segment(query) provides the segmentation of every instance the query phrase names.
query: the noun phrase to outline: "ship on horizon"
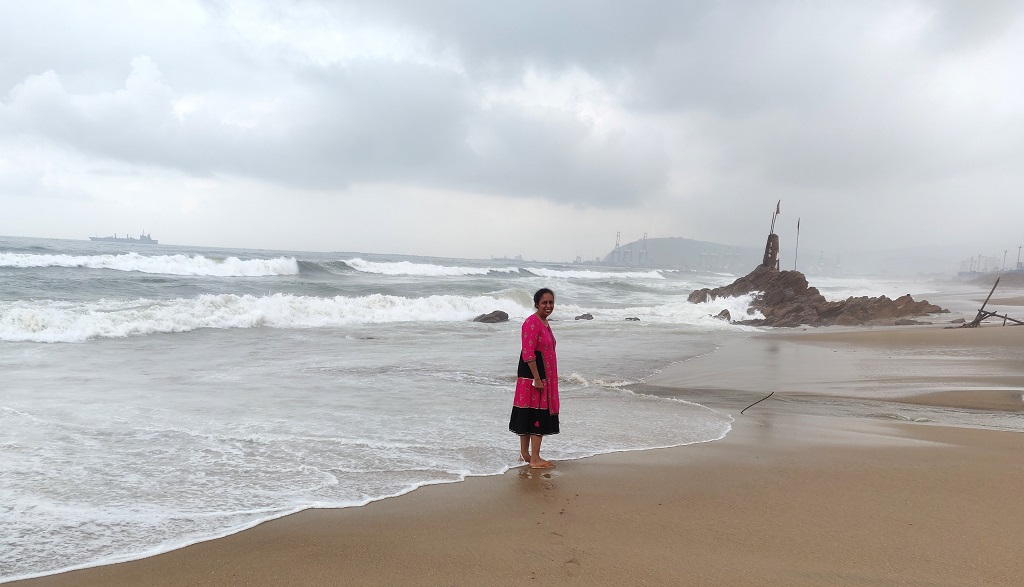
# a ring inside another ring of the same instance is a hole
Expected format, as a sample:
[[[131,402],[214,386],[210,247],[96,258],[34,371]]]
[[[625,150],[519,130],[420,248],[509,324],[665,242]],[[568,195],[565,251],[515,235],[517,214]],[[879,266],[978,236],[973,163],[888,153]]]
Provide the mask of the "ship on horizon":
[[[143,244],[158,244],[157,240],[152,239],[150,235],[143,232],[138,238],[133,237],[126,235],[123,237],[118,237],[115,232],[114,236],[102,237],[89,237],[90,241],[111,242],[123,242]]]

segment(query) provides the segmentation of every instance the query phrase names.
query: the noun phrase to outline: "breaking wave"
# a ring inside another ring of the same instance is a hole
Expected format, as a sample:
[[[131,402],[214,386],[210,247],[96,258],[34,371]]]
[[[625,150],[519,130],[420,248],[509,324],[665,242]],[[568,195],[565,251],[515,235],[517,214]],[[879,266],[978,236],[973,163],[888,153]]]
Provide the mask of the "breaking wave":
[[[535,275],[542,277],[554,278],[620,280],[624,279],[628,280],[637,279],[665,279],[661,272],[654,270],[642,272],[604,272],[588,270],[562,270],[538,268],[530,268],[526,270]]]
[[[446,266],[442,265],[414,263],[405,261],[399,262],[376,262],[366,261],[360,258],[354,258],[343,262],[350,267],[358,272],[397,276],[453,276],[486,275],[492,273],[503,273],[508,274],[520,272],[518,267],[491,268],[487,267]]]
[[[295,258],[287,257],[243,260],[236,257],[230,257],[222,259],[208,258],[201,255],[176,255],[146,256],[133,253],[114,255],[90,255],[84,256],[62,255],[45,255],[14,253],[0,253],[0,267],[14,268],[61,267],[73,268],[106,269],[121,271],[185,276],[252,277],[282,275],[295,275],[299,273],[299,265]]]
[[[0,306],[0,340],[15,342],[80,342],[95,338],[112,338],[162,333],[186,332],[204,328],[313,328],[360,324],[423,321],[443,322],[469,320],[478,315],[500,309],[513,316],[525,316],[530,311],[512,300],[487,296],[471,297],[441,295],[418,298],[407,298],[377,294],[360,297],[341,297],[325,298],[284,294],[261,296],[226,294],[205,294],[197,297],[165,300],[103,300],[85,303],[48,300],[21,301]]]
[[[520,274],[526,276],[568,279],[611,280],[666,279],[658,270],[644,271],[605,271],[552,269],[533,267],[519,267],[515,266],[495,267],[450,266],[424,263],[403,262],[370,262],[357,257],[343,262],[351,269],[359,272],[393,276],[426,276],[431,277],[489,275],[497,274],[508,275]]]
[[[0,340],[14,342],[62,343],[79,342],[97,338],[119,338],[128,336],[188,332],[205,328],[315,328],[407,322],[461,322],[497,310],[505,311],[514,321],[525,317],[533,310],[523,305],[526,295],[514,289],[501,295],[464,296],[441,295],[413,298],[379,294],[356,297],[320,297],[278,293],[262,296],[227,294],[205,294],[193,298],[114,300],[83,302],[51,300],[23,300],[0,305]],[[723,309],[729,309],[733,316],[745,317],[752,297],[717,299],[700,305],[679,301],[654,306],[596,310],[565,304],[559,306],[559,321],[577,323],[572,317],[590,310],[596,323],[628,324],[625,318],[638,318],[640,326],[652,323],[687,325],[702,330],[745,328],[712,317]]]

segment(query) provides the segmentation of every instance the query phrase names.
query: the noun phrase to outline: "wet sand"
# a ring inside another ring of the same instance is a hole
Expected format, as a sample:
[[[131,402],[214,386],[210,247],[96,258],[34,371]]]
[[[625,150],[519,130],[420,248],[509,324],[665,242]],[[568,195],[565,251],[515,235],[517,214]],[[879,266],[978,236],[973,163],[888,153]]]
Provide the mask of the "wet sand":
[[[537,583],[560,585],[1017,585],[1024,574],[1019,538],[1024,519],[1019,493],[1024,484],[1024,434],[992,428],[1021,429],[1024,328],[947,329],[915,326],[907,329],[795,331],[736,337],[717,352],[670,366],[636,390],[691,400],[734,415],[733,431],[722,441],[660,450],[615,454],[562,463],[551,471],[512,470],[503,475],[424,489],[359,508],[302,512],[235,535],[142,560],[51,576],[12,585],[519,585]],[[771,392],[776,394],[739,415],[743,408]]]
[[[1015,296],[1013,297],[1005,297],[993,298],[989,300],[989,303],[995,305],[1018,306],[1024,305],[1024,296]]]

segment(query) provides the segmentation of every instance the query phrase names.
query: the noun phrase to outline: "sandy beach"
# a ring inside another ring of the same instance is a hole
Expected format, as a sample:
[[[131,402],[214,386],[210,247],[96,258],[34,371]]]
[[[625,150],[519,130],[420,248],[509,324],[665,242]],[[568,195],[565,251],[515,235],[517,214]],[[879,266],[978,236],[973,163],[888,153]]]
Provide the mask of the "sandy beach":
[[[422,488],[407,495],[352,509],[305,511],[238,534],[137,561],[11,583],[30,586],[141,585],[889,585],[1018,585],[1024,572],[1019,539],[1024,520],[1019,491],[1024,485],[1024,415],[1024,327],[949,328],[913,327],[904,329],[790,331],[738,336],[713,353],[671,365],[634,390],[692,401],[734,416],[733,430],[722,441],[660,450],[614,454],[561,463],[552,471],[510,470],[504,475]],[[564,406],[565,433],[573,427],[570,406]],[[740,413],[747,406],[774,391],[774,396]]]
[[[1015,296],[1011,297],[1002,297],[990,299],[989,302],[994,305],[1021,306],[1024,305],[1024,296]]]

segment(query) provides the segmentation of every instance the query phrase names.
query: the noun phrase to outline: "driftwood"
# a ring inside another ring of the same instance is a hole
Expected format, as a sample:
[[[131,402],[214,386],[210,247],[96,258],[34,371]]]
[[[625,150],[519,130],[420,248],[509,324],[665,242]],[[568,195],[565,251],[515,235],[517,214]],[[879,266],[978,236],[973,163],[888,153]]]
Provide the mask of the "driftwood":
[[[972,328],[980,326],[984,320],[994,317],[1003,319],[1003,327],[1008,321],[1015,323],[1011,325],[1024,325],[1024,321],[1011,318],[1007,314],[1001,315],[995,312],[986,311],[985,307],[991,298],[1001,278],[997,278],[993,286],[974,319],[970,322],[963,324],[960,328]]]

